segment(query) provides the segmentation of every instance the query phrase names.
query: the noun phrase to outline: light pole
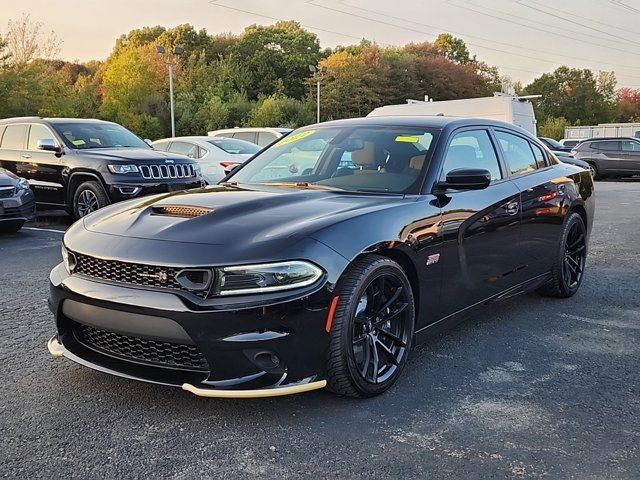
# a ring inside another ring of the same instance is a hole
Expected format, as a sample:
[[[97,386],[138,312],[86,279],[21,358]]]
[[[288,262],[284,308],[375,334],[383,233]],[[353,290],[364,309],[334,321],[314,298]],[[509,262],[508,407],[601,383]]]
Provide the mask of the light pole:
[[[309,69],[312,73],[316,79],[317,83],[317,123],[320,123],[320,86],[322,75],[326,73],[327,67],[325,66],[319,67],[315,65],[309,65]]]
[[[175,138],[175,123],[174,102],[173,79],[173,67],[177,57],[183,54],[184,50],[182,47],[176,46],[173,49],[171,53],[167,53],[164,46],[160,45],[157,45],[156,49],[159,54],[163,56],[165,62],[168,66],[169,72],[170,105],[171,127],[171,136]]]

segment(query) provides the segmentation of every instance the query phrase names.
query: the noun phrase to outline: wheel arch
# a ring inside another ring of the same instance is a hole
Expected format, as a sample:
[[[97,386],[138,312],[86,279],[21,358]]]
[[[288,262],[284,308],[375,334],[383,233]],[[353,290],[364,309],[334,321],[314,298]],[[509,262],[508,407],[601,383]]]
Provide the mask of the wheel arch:
[[[580,215],[583,221],[586,228],[588,229],[589,225],[588,220],[588,216],[587,212],[585,208],[582,204],[578,203],[576,203],[571,206],[569,210],[569,213],[576,213]]]
[[[420,302],[421,298],[420,291],[419,275],[415,264],[410,255],[401,248],[396,247],[396,242],[391,241],[383,245],[380,245],[366,249],[359,253],[353,260],[353,261],[371,254],[379,255],[390,259],[396,262],[402,269],[407,276],[411,287],[414,300],[414,304],[416,320],[420,318]]]
[[[67,187],[67,205],[72,205],[73,201],[73,196],[78,186],[83,183],[87,181],[98,181],[102,186],[107,194],[108,196],[108,189],[106,184],[102,178],[97,174],[92,172],[82,171],[73,171],[69,176]]]

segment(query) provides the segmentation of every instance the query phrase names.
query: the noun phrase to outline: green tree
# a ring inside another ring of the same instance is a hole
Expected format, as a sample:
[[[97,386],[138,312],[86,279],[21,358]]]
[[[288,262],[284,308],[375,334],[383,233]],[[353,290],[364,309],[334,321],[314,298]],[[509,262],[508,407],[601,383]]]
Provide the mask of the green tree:
[[[618,111],[618,121],[623,122],[640,122],[640,89],[623,88],[617,93]]]
[[[549,117],[543,121],[538,124],[537,128],[537,132],[539,136],[552,138],[558,140],[564,138],[565,130],[566,127],[570,126],[570,125],[565,118]]]
[[[462,39],[455,37],[448,33],[441,33],[435,40],[434,45],[438,52],[445,57],[457,63],[464,64],[471,63],[472,59],[470,57],[469,51],[465,43]]]
[[[524,89],[526,94],[539,94],[543,96],[535,102],[536,115],[539,121],[543,121],[551,117],[563,117],[573,125],[602,123],[611,121],[614,113],[615,103],[611,91],[615,77],[608,75],[602,78],[600,83],[591,70],[585,69],[572,69],[563,65],[551,73],[544,74],[536,79]]]
[[[241,88],[247,92],[250,99],[257,99],[259,95],[272,95],[278,93],[299,99],[306,95],[305,80],[310,74],[308,65],[316,65],[320,57],[319,41],[316,35],[306,31],[297,22],[289,21],[279,22],[271,26],[262,26],[254,25],[246,28],[243,35],[231,48],[231,54],[240,67],[247,72],[247,78]]]

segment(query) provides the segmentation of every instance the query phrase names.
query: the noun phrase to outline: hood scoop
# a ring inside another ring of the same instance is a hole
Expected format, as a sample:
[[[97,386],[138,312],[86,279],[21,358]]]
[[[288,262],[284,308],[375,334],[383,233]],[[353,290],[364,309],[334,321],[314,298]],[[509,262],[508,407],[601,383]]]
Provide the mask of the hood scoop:
[[[210,208],[193,206],[179,205],[158,205],[151,207],[151,215],[157,215],[173,217],[192,218],[199,217],[210,213],[214,210]]]

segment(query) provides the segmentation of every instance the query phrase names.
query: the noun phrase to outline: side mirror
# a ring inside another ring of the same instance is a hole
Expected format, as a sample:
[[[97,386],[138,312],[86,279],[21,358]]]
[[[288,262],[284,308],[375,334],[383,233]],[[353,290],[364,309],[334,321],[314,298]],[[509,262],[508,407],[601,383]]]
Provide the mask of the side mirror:
[[[487,188],[490,184],[491,180],[491,174],[488,170],[482,169],[463,168],[450,171],[446,177],[446,181],[439,184],[439,187],[443,189],[470,190],[479,190]]]
[[[147,138],[148,139],[144,139],[144,142],[151,147],[153,147],[153,143],[152,140],[151,140]]]
[[[37,149],[45,151],[49,151],[57,153],[61,153],[61,147],[59,147],[56,143],[54,139],[50,139],[44,138],[46,139],[42,139],[38,140],[37,145]]]

